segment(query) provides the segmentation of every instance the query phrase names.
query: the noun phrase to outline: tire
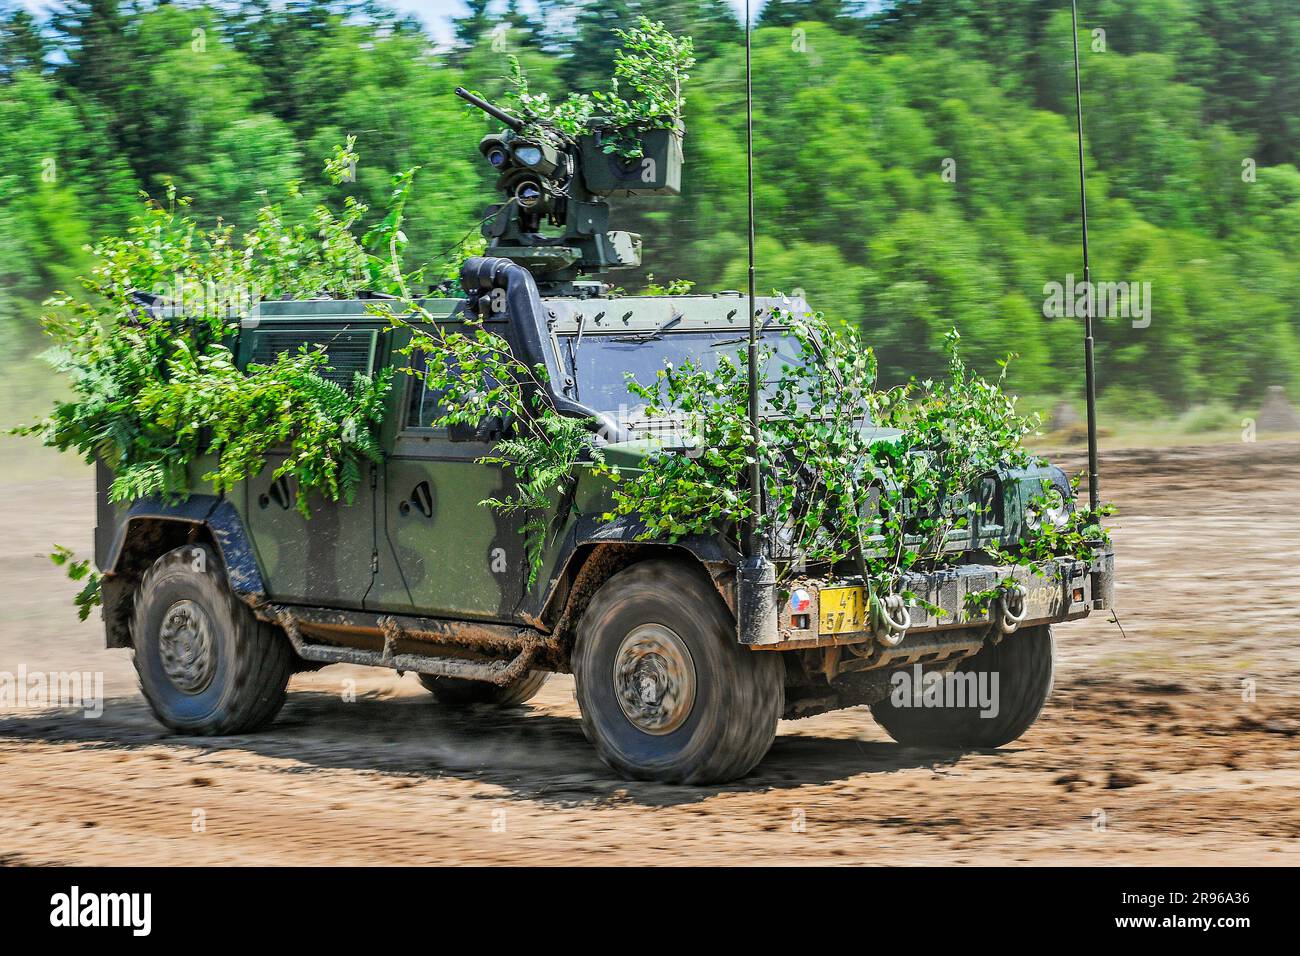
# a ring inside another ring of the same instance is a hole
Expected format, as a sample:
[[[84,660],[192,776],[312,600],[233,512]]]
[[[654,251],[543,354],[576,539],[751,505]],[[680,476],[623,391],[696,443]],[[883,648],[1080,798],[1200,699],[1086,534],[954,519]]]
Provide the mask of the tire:
[[[975,674],[978,686],[992,690],[992,675],[997,674],[997,712],[993,716],[981,717],[981,706],[897,707],[893,696],[871,706],[873,717],[894,740],[903,745],[948,748],[997,748],[1022,736],[1036,720],[1052,690],[1054,671],[1054,642],[1050,627],[1040,626],[1009,635],[996,645],[988,645],[956,668],[956,675]]]
[[[784,663],[776,653],[754,651],[737,644],[734,619],[709,581],[696,569],[669,560],[652,560],[623,569],[600,588],[580,621],[573,657],[573,669],[583,728],[603,762],[625,777],[688,784],[722,783],[741,778],[756,766],[771,746],[783,705]]]
[[[146,572],[137,591],[132,626],[134,661],[144,697],[160,723],[177,732],[196,735],[228,735],[253,731],[268,724],[282,707],[294,657],[285,635],[276,628],[260,620],[230,591],[220,563],[210,548],[203,545],[188,545],[164,554]]]
[[[549,677],[549,671],[529,671],[505,686],[497,686],[487,682],[424,674],[417,674],[418,681],[442,704],[453,707],[486,704],[504,707],[522,704],[535,697]]]

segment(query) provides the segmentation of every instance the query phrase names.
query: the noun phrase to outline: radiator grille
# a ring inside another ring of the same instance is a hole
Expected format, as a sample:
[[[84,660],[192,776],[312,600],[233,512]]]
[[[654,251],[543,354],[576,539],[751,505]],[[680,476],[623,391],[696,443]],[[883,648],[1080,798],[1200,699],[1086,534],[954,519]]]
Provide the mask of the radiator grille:
[[[372,330],[296,330],[261,330],[256,333],[250,363],[271,364],[279,354],[298,350],[304,344],[309,347],[324,346],[328,365],[320,371],[322,377],[350,390],[355,373],[372,374],[376,333]]]

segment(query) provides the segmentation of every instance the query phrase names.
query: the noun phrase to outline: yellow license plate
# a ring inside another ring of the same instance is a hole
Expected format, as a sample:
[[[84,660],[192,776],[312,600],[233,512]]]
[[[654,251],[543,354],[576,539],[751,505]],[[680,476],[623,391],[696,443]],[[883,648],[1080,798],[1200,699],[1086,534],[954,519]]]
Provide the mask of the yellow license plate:
[[[836,634],[860,632],[867,629],[868,602],[866,588],[857,586],[822,589],[819,594],[819,634]]]

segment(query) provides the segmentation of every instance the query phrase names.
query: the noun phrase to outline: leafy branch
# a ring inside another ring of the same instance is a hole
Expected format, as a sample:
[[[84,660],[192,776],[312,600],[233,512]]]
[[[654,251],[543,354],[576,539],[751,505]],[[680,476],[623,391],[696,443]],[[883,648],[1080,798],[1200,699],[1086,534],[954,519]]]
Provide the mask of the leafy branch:
[[[547,136],[552,130],[574,139],[598,127],[611,133],[604,141],[604,151],[632,160],[643,155],[638,133],[653,129],[675,129],[682,120],[685,106],[683,87],[695,62],[693,41],[689,36],[677,37],[661,23],[641,16],[634,28],[615,30],[621,44],[614,57],[614,70],[609,89],[588,94],[575,92],[555,103],[546,92],[533,92],[518,58],[509,55],[505,106],[528,120],[527,134]]]
[[[90,559],[75,560],[75,553],[65,546],[55,545],[54,550],[49,557],[56,566],[64,567],[68,578],[76,583],[84,582],[82,590],[73,598],[78,611],[79,620],[86,621],[92,610],[102,603],[100,587],[101,575],[92,569]]]
[[[756,517],[787,577],[814,563],[830,567],[849,558],[857,561],[876,593],[921,600],[904,587],[904,574],[917,567],[942,568],[968,555],[972,523],[988,517],[994,504],[978,494],[982,479],[1000,466],[1022,467],[1034,462],[1022,443],[1037,421],[1017,415],[1014,400],[1002,390],[1003,377],[991,382],[971,372],[960,356],[956,331],[948,334],[949,376],[885,390],[875,388],[876,360],[854,332],[834,329],[819,316],[786,316],[797,351],[780,359],[769,349],[760,352],[765,409],[758,451],[765,480],[765,510]],[[645,526],[644,537],[678,538],[721,531],[735,540],[739,528],[755,514],[746,478],[752,455],[746,410],[747,360],[743,351],[734,359],[723,354],[710,369],[691,362],[660,369],[651,383],[628,382],[629,391],[643,402],[643,417],[671,423],[671,434],[644,468],[630,475],[611,465],[602,470],[616,485],[608,518],[633,515]],[[1099,515],[1073,511],[1063,523],[1037,522],[1006,561],[1022,566],[1063,554],[1088,559],[1106,539]]]
[[[74,397],[58,403],[46,419],[15,431],[38,435],[48,445],[103,461],[114,474],[109,498],[123,501],[151,495],[185,497],[193,485],[191,470],[201,459],[214,462],[201,476],[221,492],[261,470],[271,449],[289,449],[274,475],[295,478],[298,510],[308,516],[308,495],[314,491],[331,500],[351,500],[365,461],[378,461],[377,431],[392,372],[355,376],[349,390],[322,377],[329,360],[322,346],[279,354],[270,362],[239,369],[230,347],[240,323],[263,298],[353,296],[366,288],[405,288],[400,266],[402,212],[414,170],[396,177],[388,215],[361,240],[354,233],[368,208],[348,196],[339,215],[321,203],[301,222],[288,217],[281,203],[265,201],[252,230],[240,237],[225,223],[204,229],[188,213],[189,201],[169,187],[165,204],[148,199],[122,236],[103,240],[92,249],[96,264],[81,281],[82,294],[55,293],[44,327],[55,343],[44,358],[70,381]],[[355,168],[354,138],[326,161],[326,174],[337,185]],[[298,197],[298,183],[287,184],[285,199]]]

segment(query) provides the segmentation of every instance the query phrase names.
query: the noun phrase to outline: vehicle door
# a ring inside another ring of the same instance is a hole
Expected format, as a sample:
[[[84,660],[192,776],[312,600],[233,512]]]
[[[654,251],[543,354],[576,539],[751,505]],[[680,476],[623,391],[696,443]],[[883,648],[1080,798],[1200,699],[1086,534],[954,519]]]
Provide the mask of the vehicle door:
[[[377,538],[380,468],[366,464],[352,502],[328,500],[318,493],[309,494],[309,516],[304,516],[296,506],[297,486],[293,477],[272,478],[289,453],[289,449],[277,449],[268,454],[264,469],[245,483],[247,524],[270,598],[276,602],[361,609],[378,563]],[[322,376],[350,389],[355,371],[374,375],[382,341],[387,335],[381,322],[367,319],[357,303],[321,303],[320,314],[293,314],[318,303],[266,303],[253,326],[240,330],[240,364],[273,362],[278,353],[296,350],[303,344],[324,346],[329,364]]]
[[[381,535],[405,586],[381,574],[366,608],[406,612],[423,616],[507,621],[515,618],[526,575],[522,514],[503,515],[481,502],[490,498],[509,500],[515,493],[512,476],[501,466],[480,461],[495,450],[500,422],[487,422],[478,427],[435,428],[430,424],[440,413],[439,394],[419,375],[398,375],[399,386],[405,381],[402,419],[387,456],[384,475]],[[465,330],[455,315],[442,326],[448,332]],[[417,371],[423,370],[424,355],[417,353],[410,361]]]

